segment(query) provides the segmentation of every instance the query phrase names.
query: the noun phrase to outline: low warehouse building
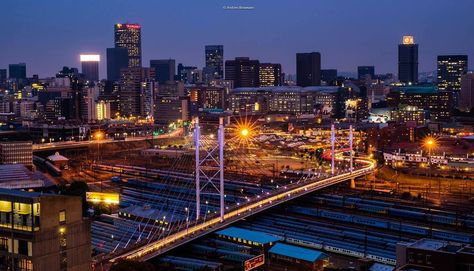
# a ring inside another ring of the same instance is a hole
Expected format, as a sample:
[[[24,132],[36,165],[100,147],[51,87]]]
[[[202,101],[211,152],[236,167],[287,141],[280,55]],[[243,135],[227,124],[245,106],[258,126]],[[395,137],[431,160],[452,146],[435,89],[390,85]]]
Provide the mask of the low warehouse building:
[[[276,243],[269,251],[270,263],[275,263],[290,264],[299,266],[303,270],[323,270],[328,263],[328,256],[320,251],[315,250],[286,244],[282,243]]]

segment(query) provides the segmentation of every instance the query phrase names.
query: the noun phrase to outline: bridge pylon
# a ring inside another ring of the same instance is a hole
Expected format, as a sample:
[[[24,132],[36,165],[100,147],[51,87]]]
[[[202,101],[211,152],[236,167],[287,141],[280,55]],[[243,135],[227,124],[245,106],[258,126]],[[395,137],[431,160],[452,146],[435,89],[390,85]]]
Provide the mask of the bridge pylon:
[[[201,210],[200,206],[201,198],[201,191],[208,185],[214,188],[219,195],[220,201],[220,217],[222,222],[224,219],[225,210],[224,177],[224,147],[225,143],[224,120],[221,116],[219,122],[217,146],[204,149],[205,155],[201,157],[201,132],[198,118],[195,119],[194,139],[195,151],[195,171],[196,193],[196,220],[199,220],[201,216]],[[207,169],[212,168],[216,170],[211,174],[206,173],[203,165]],[[201,186],[202,179],[204,179],[204,185]],[[217,175],[219,180],[217,185],[216,179]]]

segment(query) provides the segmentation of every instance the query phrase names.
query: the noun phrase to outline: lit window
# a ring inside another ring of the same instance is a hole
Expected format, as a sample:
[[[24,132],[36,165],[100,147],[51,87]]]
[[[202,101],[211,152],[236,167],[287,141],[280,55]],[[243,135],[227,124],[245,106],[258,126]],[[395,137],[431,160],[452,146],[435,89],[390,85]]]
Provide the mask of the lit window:
[[[61,210],[59,213],[59,222],[61,223],[66,222],[66,212],[65,210]]]

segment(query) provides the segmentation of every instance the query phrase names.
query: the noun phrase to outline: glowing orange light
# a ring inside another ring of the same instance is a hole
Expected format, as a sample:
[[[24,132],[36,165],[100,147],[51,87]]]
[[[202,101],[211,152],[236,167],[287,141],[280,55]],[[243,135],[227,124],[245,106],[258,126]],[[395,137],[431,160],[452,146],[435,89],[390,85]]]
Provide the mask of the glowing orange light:
[[[249,134],[249,130],[246,128],[242,129],[240,132],[241,136],[247,137]]]

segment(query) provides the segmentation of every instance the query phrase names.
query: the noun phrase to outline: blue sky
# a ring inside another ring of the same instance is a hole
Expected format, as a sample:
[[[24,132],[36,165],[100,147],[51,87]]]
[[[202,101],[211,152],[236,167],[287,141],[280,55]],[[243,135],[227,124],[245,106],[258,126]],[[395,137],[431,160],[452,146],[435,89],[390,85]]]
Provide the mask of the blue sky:
[[[474,65],[474,1],[468,0],[179,0],[1,0],[0,33],[0,68],[7,68],[9,63],[27,62],[27,75],[38,74],[42,77],[51,76],[64,65],[79,67],[79,53],[84,52],[96,52],[102,55],[101,77],[105,77],[105,48],[113,46],[113,24],[120,22],[142,23],[142,40],[143,62],[147,67],[150,59],[173,58],[187,65],[204,66],[204,44],[223,44],[226,60],[243,55],[266,62],[282,63],[284,73],[295,73],[295,52],[321,51],[323,68],[336,68],[340,71],[355,72],[358,65],[375,65],[377,73],[397,72],[397,45],[403,35],[412,34],[420,45],[420,71],[431,71],[436,69],[436,56],[440,54],[469,54],[471,70]],[[254,10],[240,11],[222,9],[227,5],[253,6]]]

